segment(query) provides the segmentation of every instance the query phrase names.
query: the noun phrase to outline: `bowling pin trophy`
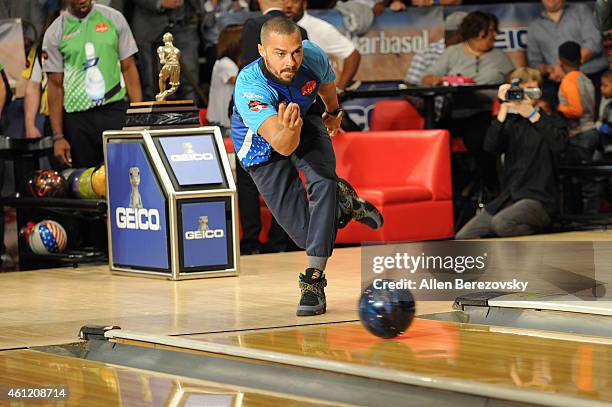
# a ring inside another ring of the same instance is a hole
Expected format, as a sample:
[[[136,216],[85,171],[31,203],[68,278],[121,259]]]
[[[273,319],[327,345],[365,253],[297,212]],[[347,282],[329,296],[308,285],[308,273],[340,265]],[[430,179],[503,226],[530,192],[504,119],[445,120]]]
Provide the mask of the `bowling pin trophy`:
[[[118,274],[130,274],[174,280],[238,275],[239,240],[236,187],[220,131],[216,126],[203,127],[199,125],[199,112],[192,100],[166,100],[178,91],[180,84],[180,50],[174,46],[172,33],[165,33],[157,52],[162,67],[159,76],[159,92],[153,101],[132,103],[126,117],[126,126],[120,131],[104,131],[104,150],[106,169],[109,234],[109,261],[111,271]]]

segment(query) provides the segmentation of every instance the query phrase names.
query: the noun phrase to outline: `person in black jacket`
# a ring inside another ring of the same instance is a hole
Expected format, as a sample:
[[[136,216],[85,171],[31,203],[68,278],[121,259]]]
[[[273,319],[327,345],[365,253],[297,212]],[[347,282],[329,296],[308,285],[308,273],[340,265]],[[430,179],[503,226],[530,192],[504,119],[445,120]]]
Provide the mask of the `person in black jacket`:
[[[505,84],[499,88],[498,97],[503,101],[496,119],[488,129],[484,144],[485,150],[491,153],[505,155],[501,184],[501,194],[488,204],[456,234],[456,239],[470,239],[497,236],[501,237],[533,234],[550,224],[552,215],[558,210],[558,164],[559,156],[564,147],[567,136],[567,130],[558,126],[548,115],[540,113],[536,107],[537,100],[529,97],[526,92],[523,100],[509,102],[506,97],[511,85]],[[520,88],[540,88],[541,76],[538,71],[528,68],[520,68],[511,73],[511,79],[521,79]]]
[[[260,247],[259,236],[261,229],[259,192],[251,178],[240,165],[236,166],[239,209],[243,233],[241,244],[241,254],[254,254],[262,252],[279,252],[291,250],[297,248],[284,230],[273,217],[269,235],[269,243],[265,248]],[[263,14],[254,18],[249,19],[244,23],[241,40],[241,47],[240,68],[242,68],[260,57],[257,45],[261,43],[260,32],[263,24],[270,19],[277,16],[284,16],[282,9],[284,0],[259,0],[259,7]],[[302,39],[308,39],[306,31],[300,27]]]

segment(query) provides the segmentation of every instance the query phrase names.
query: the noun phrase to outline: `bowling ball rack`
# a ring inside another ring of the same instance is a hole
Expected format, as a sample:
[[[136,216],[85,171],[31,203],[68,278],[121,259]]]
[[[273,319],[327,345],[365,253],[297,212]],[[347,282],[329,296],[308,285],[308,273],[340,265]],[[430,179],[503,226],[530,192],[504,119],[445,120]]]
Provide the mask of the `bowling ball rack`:
[[[70,265],[76,267],[81,263],[105,263],[108,259],[108,248],[106,228],[107,205],[105,201],[96,199],[91,200],[58,198],[32,198],[27,195],[25,182],[27,174],[39,169],[41,158],[47,158],[53,163],[53,143],[50,137],[38,139],[18,139],[0,136],[0,159],[12,162],[15,190],[12,194],[0,197],[0,205],[16,208],[17,228],[18,233],[29,222],[37,222],[47,218],[58,221],[66,230],[68,238],[68,248],[62,253],[41,255],[33,253],[29,248],[25,238],[18,236],[19,271],[59,267]]]

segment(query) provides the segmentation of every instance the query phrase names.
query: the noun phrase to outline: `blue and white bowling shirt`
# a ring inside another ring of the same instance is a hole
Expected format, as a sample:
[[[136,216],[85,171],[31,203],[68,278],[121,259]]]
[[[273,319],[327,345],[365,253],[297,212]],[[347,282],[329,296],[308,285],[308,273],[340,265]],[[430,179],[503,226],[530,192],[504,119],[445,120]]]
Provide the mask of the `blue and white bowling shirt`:
[[[232,137],[237,157],[245,168],[264,163],[269,160],[273,149],[269,143],[258,133],[259,127],[269,117],[277,114],[277,108],[282,101],[298,103],[302,118],[314,102],[321,84],[328,84],[335,81],[336,76],[330,61],[325,52],[320,47],[307,40],[303,40],[303,62],[290,86],[276,82],[274,78],[266,69],[262,58],[257,59],[242,69],[237,78],[234,91],[234,106],[232,116]]]

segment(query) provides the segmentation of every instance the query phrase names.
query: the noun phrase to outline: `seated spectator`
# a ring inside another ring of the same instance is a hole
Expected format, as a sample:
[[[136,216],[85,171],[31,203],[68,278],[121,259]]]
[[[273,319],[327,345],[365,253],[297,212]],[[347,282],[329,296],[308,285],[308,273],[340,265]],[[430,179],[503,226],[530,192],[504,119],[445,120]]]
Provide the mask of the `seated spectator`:
[[[600,105],[598,120],[596,124],[600,135],[605,156],[609,159],[612,155],[612,71],[608,69],[602,76],[600,89],[602,97]]]
[[[501,181],[501,191],[499,196],[489,203],[456,234],[456,239],[470,239],[497,236],[501,237],[533,234],[550,224],[552,215],[558,210],[558,168],[559,154],[563,148],[566,132],[555,125],[548,115],[541,114],[536,107],[537,100],[531,98],[527,92],[521,101],[508,101],[507,92],[511,87],[510,83],[499,87],[498,96],[502,102],[497,117],[488,129],[485,141],[485,149],[492,153],[505,155]],[[537,70],[526,68],[519,68],[510,75],[511,80],[520,80],[520,88],[538,88],[541,84],[541,75]]]
[[[321,19],[308,14],[306,10],[307,4],[306,0],[286,0],[284,4],[284,12],[287,17],[296,23],[307,31],[309,40],[320,46],[327,54],[331,58],[337,61],[342,61],[342,68],[341,73],[336,81],[336,85],[339,91],[343,92],[351,82],[359,67],[361,56],[350,39],[344,36],[331,24]]]
[[[437,61],[444,52],[445,48],[456,44],[462,42],[462,38],[459,32],[459,28],[463,20],[467,16],[467,12],[454,12],[447,16],[444,23],[444,37],[438,41],[430,44],[427,48],[417,51],[412,59],[411,64],[404,78],[404,82],[413,85],[420,85],[424,75]]]
[[[229,26],[221,31],[217,48],[217,60],[213,67],[212,75],[209,94],[209,101],[207,113],[207,119],[211,125],[219,125],[223,137],[229,137],[230,121],[228,114],[229,107],[237,75],[239,70],[238,65],[240,57],[240,50],[241,46],[240,39],[242,31],[242,26]]]
[[[441,85],[444,80],[443,76],[461,75],[472,78],[478,84],[490,84],[501,83],[513,68],[513,64],[502,50],[494,48],[494,41],[498,27],[498,20],[494,14],[476,11],[467,15],[463,20],[459,28],[459,33],[463,39],[462,42],[446,48],[444,52],[437,62],[426,73],[421,82],[424,86],[432,86]]]
[[[506,75],[514,69],[512,62],[502,50],[494,48],[494,41],[498,26],[497,17],[489,13],[476,11],[467,15],[462,22],[459,29],[463,42],[447,47],[435,64],[426,71],[420,83],[425,86],[438,86],[443,84],[445,76],[463,76],[471,78],[478,84],[499,84],[504,82]],[[452,104],[449,116],[440,124],[444,128],[448,128],[453,136],[461,136],[468,150],[474,156],[478,167],[480,180],[484,181],[484,185],[491,191],[496,189],[498,183],[496,175],[496,158],[483,150],[483,142],[490,119],[494,95],[489,92],[475,92],[471,94],[462,95],[461,100]]]
[[[445,18],[444,26],[445,30],[444,37],[438,41],[429,45],[427,48],[417,51],[412,59],[411,64],[404,78],[404,82],[414,86],[419,85],[426,71],[433,66],[443,53],[446,48],[461,42],[462,39],[459,33],[459,28],[467,13],[461,11],[452,13]],[[439,121],[444,104],[445,97],[439,95],[435,100],[436,121]],[[410,97],[409,101],[419,108],[422,104],[422,99],[418,98]]]
[[[572,40],[562,44],[558,50],[559,65],[563,73],[563,77],[559,90],[559,103],[558,110],[568,121],[569,138],[567,156],[569,162],[587,163],[592,161],[595,151],[600,145],[600,139],[595,122],[595,88],[590,79],[580,70],[582,54],[580,45]],[[590,214],[599,213],[599,196],[597,184],[591,180],[583,182],[582,190],[583,212]]]
[[[551,83],[544,83],[545,91],[551,89],[556,92],[559,83],[564,75],[558,63],[557,52],[559,45],[570,40],[581,44],[580,55],[581,70],[592,80],[596,87],[596,102],[600,99],[599,86],[602,73],[608,68],[608,61],[603,49],[601,35],[596,27],[593,12],[587,5],[567,3],[563,0],[542,0],[544,11],[528,26],[527,52],[529,66],[539,70]]]

